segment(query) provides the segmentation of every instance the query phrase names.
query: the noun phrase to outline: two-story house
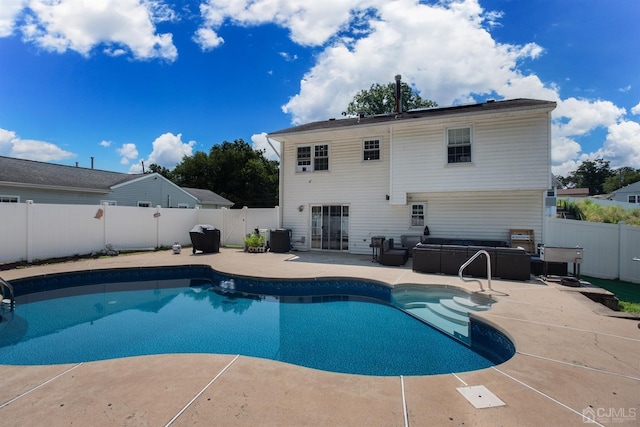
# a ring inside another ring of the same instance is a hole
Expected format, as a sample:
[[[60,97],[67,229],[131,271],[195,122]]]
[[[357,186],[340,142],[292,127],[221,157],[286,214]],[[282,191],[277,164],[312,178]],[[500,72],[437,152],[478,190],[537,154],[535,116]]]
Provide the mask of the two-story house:
[[[378,235],[397,239],[403,235],[422,235],[426,226],[434,237],[509,241],[511,229],[533,230],[536,242],[542,242],[546,194],[550,187],[551,113],[556,106],[554,102],[530,99],[515,99],[474,104],[314,122],[269,133],[268,138],[281,142],[280,195],[283,227],[291,229],[294,248],[302,250],[339,250],[354,253],[369,253],[371,238]]]

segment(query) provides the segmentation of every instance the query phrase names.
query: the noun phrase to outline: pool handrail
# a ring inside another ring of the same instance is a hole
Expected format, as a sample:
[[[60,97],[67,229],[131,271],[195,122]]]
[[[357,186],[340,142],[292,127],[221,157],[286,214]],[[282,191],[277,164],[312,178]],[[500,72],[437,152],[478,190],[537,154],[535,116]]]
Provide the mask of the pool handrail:
[[[15,298],[13,286],[2,278],[1,276],[0,279],[0,294],[2,297],[2,301],[0,301],[4,304],[5,291],[4,293],[2,288],[6,288],[9,292],[9,303],[10,311],[13,311],[15,308]]]
[[[459,267],[458,275],[461,280],[465,282],[477,281],[479,283],[481,292],[485,291],[482,284],[481,280],[477,279],[464,279],[463,274],[464,269],[470,265],[475,259],[482,255],[485,255],[487,262],[487,282],[488,290],[494,291],[491,286],[491,280],[492,274],[491,267],[490,254],[486,250],[480,249],[464,263]]]

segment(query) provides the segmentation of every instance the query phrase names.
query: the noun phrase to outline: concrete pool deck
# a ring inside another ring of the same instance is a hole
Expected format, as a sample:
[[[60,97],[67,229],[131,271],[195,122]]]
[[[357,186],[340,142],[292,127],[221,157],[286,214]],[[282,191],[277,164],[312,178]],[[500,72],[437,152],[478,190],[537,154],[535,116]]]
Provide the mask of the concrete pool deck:
[[[479,313],[478,317],[506,333],[516,345],[516,356],[501,365],[477,371],[430,376],[376,377],[331,373],[268,360],[232,355],[187,354],[148,356],[76,364],[45,366],[1,366],[0,417],[2,426],[113,426],[211,425],[222,426],[498,426],[585,425],[584,414],[592,419],[592,425],[640,425],[640,332],[638,319],[623,319],[571,288],[536,279],[526,282],[492,280],[494,303],[490,311]],[[478,282],[462,282],[458,277],[415,273],[408,264],[403,267],[383,267],[366,256],[307,252],[251,254],[235,249],[222,249],[220,253],[192,255],[188,248],[178,255],[165,251],[46,265],[0,272],[5,280],[54,273],[92,269],[198,264],[210,265],[220,272],[272,278],[345,277],[375,279],[393,286],[404,283],[450,285],[477,292]],[[457,389],[482,385],[505,405],[478,409]]]

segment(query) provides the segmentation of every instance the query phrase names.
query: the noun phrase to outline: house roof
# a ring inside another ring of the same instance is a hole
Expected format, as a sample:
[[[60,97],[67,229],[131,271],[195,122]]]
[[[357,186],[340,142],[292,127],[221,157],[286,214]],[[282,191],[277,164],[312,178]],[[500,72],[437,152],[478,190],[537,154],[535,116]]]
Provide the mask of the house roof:
[[[121,184],[145,176],[141,174],[129,174],[55,164],[0,156],[0,183],[9,183],[42,187],[65,187],[79,190],[86,189],[108,191],[115,185]]]
[[[589,188],[569,188],[567,189],[557,189],[557,196],[566,196],[585,197],[589,195]]]
[[[46,188],[61,188],[79,191],[108,193],[118,186],[140,179],[150,177],[146,174],[131,174],[55,164],[0,156],[0,184]],[[176,186],[197,199],[200,203],[232,206],[234,203],[219,195],[209,190],[186,188]]]
[[[210,190],[182,187],[185,191],[197,198],[202,204],[212,204],[228,206],[231,206],[235,203],[225,198]]]
[[[395,122],[406,121],[415,119],[436,118],[462,114],[472,114],[512,110],[538,108],[548,108],[551,110],[555,108],[556,102],[523,98],[518,99],[497,101],[488,101],[483,103],[431,108],[406,111],[400,114],[385,114],[351,118],[339,119],[332,119],[321,121],[313,122],[276,131],[269,134],[270,137],[294,133],[338,129],[354,126],[368,126],[390,122]]]

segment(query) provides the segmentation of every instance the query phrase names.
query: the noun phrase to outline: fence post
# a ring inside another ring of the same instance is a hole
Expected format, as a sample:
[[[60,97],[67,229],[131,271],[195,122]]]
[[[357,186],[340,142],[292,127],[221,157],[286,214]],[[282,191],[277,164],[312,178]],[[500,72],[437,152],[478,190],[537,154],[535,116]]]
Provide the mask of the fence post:
[[[623,275],[624,265],[623,267],[623,262],[627,262],[629,261],[623,258],[623,254],[624,256],[626,252],[624,247],[623,249],[623,227],[627,224],[623,221],[618,221],[618,243],[617,247],[618,255],[618,271],[617,276],[619,280]]]
[[[33,261],[33,251],[34,247],[33,240],[33,200],[26,200],[26,248],[26,259],[29,264]]]
[[[156,248],[157,250],[160,246],[160,242],[159,238],[160,234],[160,219],[161,215],[160,211],[161,209],[161,205],[157,205],[156,207],[156,211],[153,216],[155,218],[156,222]]]

